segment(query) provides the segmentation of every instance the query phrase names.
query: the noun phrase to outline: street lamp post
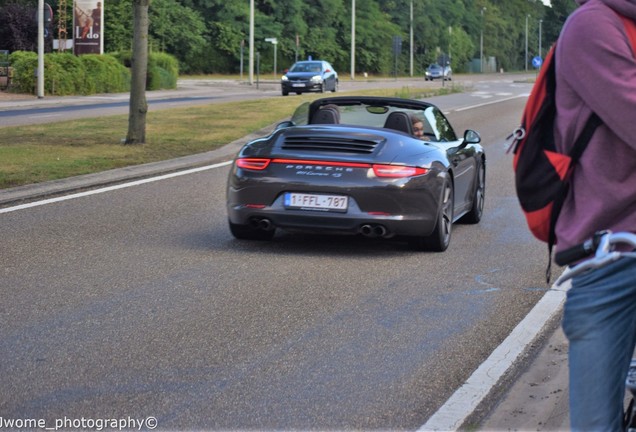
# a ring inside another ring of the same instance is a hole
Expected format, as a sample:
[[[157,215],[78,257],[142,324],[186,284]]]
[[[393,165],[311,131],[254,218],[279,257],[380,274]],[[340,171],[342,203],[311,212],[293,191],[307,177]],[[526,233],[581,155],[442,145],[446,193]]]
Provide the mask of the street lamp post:
[[[526,19],[525,26],[526,24],[525,41],[525,70],[527,73],[528,69],[528,20],[530,16],[529,14],[526,15]]]
[[[414,41],[413,26],[413,0],[411,0],[410,5],[410,41],[409,46],[410,44],[410,76],[413,77],[414,73],[414,49],[413,45]]]
[[[351,80],[355,80],[355,0],[352,0],[351,23]]]
[[[484,18],[483,18],[486,7],[482,7],[481,10],[482,23],[481,27],[480,44],[480,72],[483,73],[483,36]]]
[[[250,0],[250,8],[249,31],[249,84],[253,86],[254,76],[254,0]]]
[[[452,26],[449,26],[448,29],[449,33],[448,50],[448,61],[450,67],[451,65],[452,58],[451,53],[451,49],[452,31]]]
[[[539,20],[539,57],[543,58],[542,55],[542,20]]]
[[[38,10],[37,14],[38,28],[38,34],[37,38],[38,42],[38,56],[37,79],[37,94],[38,98],[44,98],[44,0],[38,0]]]
[[[277,38],[265,38],[265,41],[268,42],[272,43],[274,47],[274,77],[276,77],[277,71],[277,45],[278,43]]]

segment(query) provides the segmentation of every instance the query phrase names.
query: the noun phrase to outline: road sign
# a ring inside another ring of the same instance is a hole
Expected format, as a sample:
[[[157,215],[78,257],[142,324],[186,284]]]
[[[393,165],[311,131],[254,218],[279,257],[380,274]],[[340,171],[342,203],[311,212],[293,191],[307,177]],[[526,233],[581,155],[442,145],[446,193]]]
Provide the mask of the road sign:
[[[542,64],[543,59],[539,56],[535,56],[532,60],[532,64],[534,68],[540,68]]]
[[[45,26],[51,23],[53,19],[53,11],[51,7],[48,3],[44,3],[43,8],[44,18],[44,22]],[[37,9],[36,7],[35,17],[35,21],[37,24],[38,20],[38,14]]]
[[[394,55],[400,54],[402,49],[402,38],[399,36],[393,36],[393,51]]]

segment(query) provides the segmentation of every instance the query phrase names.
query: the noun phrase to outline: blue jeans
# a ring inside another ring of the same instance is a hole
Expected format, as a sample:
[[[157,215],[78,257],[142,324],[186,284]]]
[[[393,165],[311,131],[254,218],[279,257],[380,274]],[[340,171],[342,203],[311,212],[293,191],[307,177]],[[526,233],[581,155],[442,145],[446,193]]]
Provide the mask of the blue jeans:
[[[573,431],[621,431],[625,385],[625,380],[636,341],[636,258],[623,258],[605,267],[579,276],[572,280],[572,287],[568,292],[564,309],[563,330],[569,341],[570,413],[570,423]]]

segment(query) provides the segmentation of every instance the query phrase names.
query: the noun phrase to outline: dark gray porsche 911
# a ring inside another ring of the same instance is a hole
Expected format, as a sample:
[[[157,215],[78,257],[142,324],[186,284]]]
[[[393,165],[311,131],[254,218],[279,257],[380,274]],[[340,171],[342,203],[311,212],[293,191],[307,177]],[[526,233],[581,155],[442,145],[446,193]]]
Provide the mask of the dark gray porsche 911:
[[[479,134],[469,129],[459,138],[442,112],[435,106],[427,102],[394,98],[352,96],[325,98],[301,105],[290,120],[279,124],[271,135],[250,142],[241,149],[230,172],[227,189],[227,206],[230,230],[237,239],[271,240],[277,229],[404,239],[420,250],[444,251],[449,246],[453,222],[479,223],[483,213],[485,189],[485,155]]]

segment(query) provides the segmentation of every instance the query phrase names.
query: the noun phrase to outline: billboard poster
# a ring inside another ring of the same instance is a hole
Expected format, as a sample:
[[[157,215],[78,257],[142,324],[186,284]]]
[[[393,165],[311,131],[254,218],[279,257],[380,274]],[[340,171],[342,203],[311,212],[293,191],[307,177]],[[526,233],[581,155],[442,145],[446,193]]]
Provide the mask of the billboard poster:
[[[73,41],[74,54],[78,55],[85,54],[103,54],[103,0],[74,0],[73,29]]]

